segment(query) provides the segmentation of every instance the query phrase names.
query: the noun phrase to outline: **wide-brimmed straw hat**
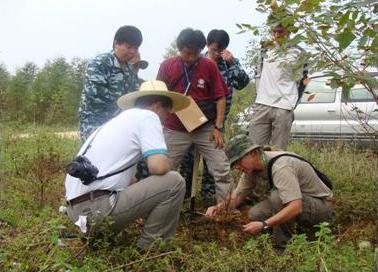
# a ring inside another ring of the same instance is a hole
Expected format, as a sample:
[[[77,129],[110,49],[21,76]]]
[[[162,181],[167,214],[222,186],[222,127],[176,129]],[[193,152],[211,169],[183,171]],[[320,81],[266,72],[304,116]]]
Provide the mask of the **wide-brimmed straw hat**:
[[[176,112],[185,108],[190,105],[190,99],[182,94],[175,92],[169,91],[165,83],[161,81],[155,80],[153,81],[147,81],[142,83],[139,90],[127,94],[120,97],[117,102],[118,106],[123,110],[133,108],[137,99],[141,97],[155,95],[159,95],[167,97],[171,99],[172,103],[172,112]]]

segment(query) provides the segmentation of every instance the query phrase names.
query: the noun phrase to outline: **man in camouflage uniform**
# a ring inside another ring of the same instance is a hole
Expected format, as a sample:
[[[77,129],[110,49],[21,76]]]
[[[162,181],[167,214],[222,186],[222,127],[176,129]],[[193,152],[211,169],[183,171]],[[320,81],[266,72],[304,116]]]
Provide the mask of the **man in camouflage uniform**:
[[[86,72],[79,110],[79,124],[80,136],[82,143],[97,128],[118,114],[119,112],[116,102],[119,97],[127,93],[138,90],[141,80],[138,78],[137,73],[139,68],[145,69],[149,63],[140,60],[138,49],[142,42],[142,35],[139,29],[133,26],[122,26],[116,32],[113,43],[113,51],[101,54],[97,56],[89,62]]]

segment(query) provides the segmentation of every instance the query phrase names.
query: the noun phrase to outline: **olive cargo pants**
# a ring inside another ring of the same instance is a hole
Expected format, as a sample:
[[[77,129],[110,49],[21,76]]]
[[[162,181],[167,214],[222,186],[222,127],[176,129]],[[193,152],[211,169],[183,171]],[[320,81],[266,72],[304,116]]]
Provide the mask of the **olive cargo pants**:
[[[274,248],[284,249],[289,240],[291,239],[292,235],[296,233],[296,223],[299,230],[304,230],[310,233],[313,231],[313,226],[322,222],[331,222],[333,209],[332,205],[332,201],[324,198],[316,198],[302,193],[303,207],[303,211],[298,217],[280,225],[272,226],[272,240]],[[284,208],[278,193],[277,190],[273,190],[267,199],[260,202],[251,208],[248,213],[248,217],[253,221],[264,221]]]

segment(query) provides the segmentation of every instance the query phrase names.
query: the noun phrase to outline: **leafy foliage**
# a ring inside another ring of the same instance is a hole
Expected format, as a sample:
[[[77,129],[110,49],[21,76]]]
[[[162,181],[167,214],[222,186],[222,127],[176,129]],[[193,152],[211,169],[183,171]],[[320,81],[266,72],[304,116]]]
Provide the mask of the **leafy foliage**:
[[[371,91],[378,102],[377,94],[372,91],[378,87],[378,81],[366,73],[378,64],[378,3],[373,1],[333,0],[283,0],[279,1],[273,0],[259,0],[257,11],[270,14],[265,27],[254,26],[247,24],[240,24],[236,25],[243,31],[250,31],[258,39],[263,39],[262,31],[279,23],[290,30],[293,34],[285,46],[300,46],[305,47],[308,54],[306,59],[313,71],[318,71],[331,74],[337,86],[341,86],[346,93],[358,82],[362,83],[367,89]],[[256,64],[253,53],[248,58],[250,64]]]
[[[27,63],[21,68],[17,70],[15,76],[10,76],[3,66],[0,67],[0,88],[2,115],[3,121],[17,123],[73,124],[77,122],[77,114],[80,98],[81,89],[86,61],[76,58],[70,64],[63,58],[58,58],[51,61],[47,61],[44,67],[40,69],[33,63]]]
[[[175,38],[165,50],[165,52],[163,56],[164,59],[167,59],[178,55],[178,50],[176,42],[176,40]]]

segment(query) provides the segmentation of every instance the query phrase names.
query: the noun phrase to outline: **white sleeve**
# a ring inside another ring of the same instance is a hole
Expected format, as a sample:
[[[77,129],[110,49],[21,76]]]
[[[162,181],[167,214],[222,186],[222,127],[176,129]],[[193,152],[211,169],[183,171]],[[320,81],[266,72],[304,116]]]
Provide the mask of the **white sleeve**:
[[[153,155],[158,154],[162,154],[167,155],[168,153],[167,148],[164,137],[162,124],[161,124],[160,120],[156,114],[147,117],[141,122],[140,127],[140,138],[141,150],[143,158]]]

